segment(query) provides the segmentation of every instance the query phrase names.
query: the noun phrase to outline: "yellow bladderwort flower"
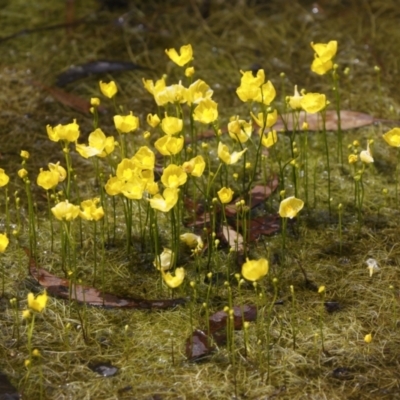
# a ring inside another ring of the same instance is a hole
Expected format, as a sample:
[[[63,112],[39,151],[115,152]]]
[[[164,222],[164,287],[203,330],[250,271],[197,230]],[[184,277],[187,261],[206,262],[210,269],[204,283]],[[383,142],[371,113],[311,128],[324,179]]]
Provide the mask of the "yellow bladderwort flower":
[[[0,234],[0,253],[4,253],[9,244],[9,240],[6,234]]]
[[[203,249],[204,245],[202,237],[192,233],[185,233],[180,235],[180,240],[185,243],[185,244],[191,248],[195,248],[199,250]]]
[[[174,104],[179,103],[186,103],[187,99],[187,88],[182,85],[181,80],[178,84],[174,84],[166,87],[162,90],[158,91],[154,96],[157,104],[160,105],[165,105],[168,103]]]
[[[22,150],[21,149],[20,156],[23,158],[27,160],[28,158],[29,160],[30,155],[28,151]]]
[[[361,161],[365,164],[369,164],[374,162],[374,160],[371,153],[369,145],[369,142],[367,142],[367,149],[360,152],[359,156]]]
[[[106,193],[111,196],[114,196],[122,193],[122,189],[124,184],[124,181],[120,180],[118,177],[114,176],[115,177],[110,177],[105,186]]]
[[[101,201],[100,200],[99,198],[96,198],[87,200],[81,202],[81,209],[79,213],[80,217],[83,219],[91,221],[93,220],[96,221],[100,220],[104,215],[104,211],[102,206],[98,207],[97,208],[97,204]]]
[[[139,170],[132,159],[123,158],[117,167],[116,174],[116,176],[122,181],[127,182],[132,180],[136,177],[140,170]]]
[[[43,189],[48,190],[55,188],[58,185],[59,181],[59,176],[58,172],[54,171],[45,171],[41,168],[37,178],[37,182],[38,186],[42,187]]]
[[[398,127],[396,127],[387,132],[383,135],[384,140],[391,146],[394,147],[400,147],[400,128]]]
[[[75,118],[72,123],[64,125],[59,124],[53,128],[48,124],[46,128],[50,140],[57,142],[61,140],[69,142],[75,142],[78,140],[80,133],[79,126],[76,122]]]
[[[178,200],[178,189],[174,188],[166,188],[164,191],[162,196],[159,194],[154,195],[151,199],[147,200],[150,202],[150,206],[154,209],[164,212],[168,212],[169,211],[174,207]]]
[[[165,168],[161,177],[161,181],[165,187],[170,188],[177,188],[180,186],[185,184],[187,179],[187,175],[185,171],[184,171],[182,167],[174,164],[170,164]]]
[[[267,259],[262,258],[258,260],[250,260],[247,258],[245,263],[242,266],[242,276],[247,280],[255,282],[259,280],[268,274],[269,268],[269,264]]]
[[[115,126],[117,130],[123,133],[127,133],[131,132],[135,130],[139,127],[139,118],[133,115],[132,111],[131,110],[128,116],[115,115],[113,118]]]
[[[31,314],[29,310],[27,308],[25,311],[24,309],[21,313],[23,319],[29,319],[31,316]]]
[[[83,158],[87,159],[95,156],[100,154],[100,150],[96,148],[82,144],[76,143],[75,148],[76,150]]]
[[[23,179],[27,177],[28,175],[28,173],[26,169],[24,168],[20,168],[22,169],[19,169],[17,173],[20,178]]]
[[[47,292],[45,291],[41,294],[39,294],[35,299],[35,297],[33,293],[29,293],[27,297],[28,307],[32,310],[36,311],[37,312],[41,312],[45,309],[48,299]]]
[[[185,76],[189,78],[193,76],[195,72],[195,71],[194,67],[189,67],[185,69]]]
[[[161,121],[158,115],[157,114],[153,114],[149,113],[147,116],[147,123],[153,128],[157,127]]]
[[[255,116],[251,111],[250,113],[253,119],[257,125],[261,128],[270,128],[277,122],[278,114],[276,109],[271,112],[268,112],[266,121],[264,121],[264,114],[261,112],[256,115],[258,116]]]
[[[323,62],[325,62],[334,58],[337,52],[337,49],[338,45],[337,41],[331,41],[325,44],[323,43],[318,43],[314,44],[313,42],[309,43],[315,52],[317,57]]]
[[[178,154],[183,148],[184,144],[184,139],[182,136],[178,137],[171,136],[167,135],[165,135],[154,143],[155,148],[163,155],[165,156],[169,156]]]
[[[228,131],[229,135],[233,140],[237,142],[244,143],[248,141],[248,140],[251,136],[253,128],[251,122],[248,122],[244,120],[239,119],[238,115],[235,119],[231,120],[228,124]]]
[[[118,91],[117,87],[114,81],[111,81],[108,83],[101,81],[99,83],[100,89],[103,95],[111,99],[112,98],[113,98]]]
[[[66,179],[67,175],[65,168],[60,165],[60,162],[55,163],[57,164],[51,163],[49,163],[48,166],[50,171],[53,171],[58,173],[59,177],[59,183],[64,181]]]
[[[163,77],[155,82],[155,83],[151,80],[146,80],[144,79],[142,80],[145,88],[147,90],[152,94],[158,106],[160,106],[164,104],[160,104],[158,98],[158,94],[162,92],[165,89],[166,85],[165,78]]]
[[[290,218],[290,219],[294,218],[297,214],[303,207],[304,206],[304,202],[300,199],[296,198],[292,196],[281,201],[279,209],[279,215],[283,218]]]
[[[234,164],[238,161],[247,150],[247,148],[239,152],[237,152],[229,153],[229,148],[221,142],[219,142],[218,149],[218,156],[224,163],[229,165]]]
[[[171,249],[165,248],[164,248],[162,253],[157,257],[155,259],[153,263],[154,266],[159,270],[166,271],[170,269],[173,263],[174,258],[174,254]]]
[[[95,148],[99,150],[98,157],[105,157],[113,152],[115,148],[115,140],[113,136],[106,137],[103,131],[99,127],[89,134],[88,141],[90,147]]]
[[[348,157],[348,162],[349,164],[353,164],[357,162],[358,160],[358,155],[356,154],[350,154]]]
[[[302,109],[301,100],[303,96],[299,94],[297,87],[297,85],[295,85],[294,88],[294,95],[292,96],[288,96],[287,98],[287,102],[291,109],[294,110],[298,111]]]
[[[100,104],[100,99],[96,97],[94,97],[90,99],[90,104],[94,107],[98,107]]]
[[[168,56],[173,62],[182,67],[193,59],[193,52],[192,47],[189,43],[188,45],[181,46],[180,51],[180,55],[174,48],[170,49],[166,49],[165,51]]]
[[[197,104],[201,101],[205,99],[210,99],[212,96],[213,92],[207,83],[202,80],[198,79],[190,85],[186,93],[186,98],[187,102],[189,105],[193,104]]]
[[[323,75],[325,74],[333,68],[333,64],[332,60],[322,61],[319,57],[315,57],[313,61],[311,66],[311,70],[319,75]]]
[[[249,71],[245,72],[241,71],[242,75],[241,81],[241,85],[237,88],[236,92],[239,98],[244,102],[249,101],[254,101],[262,103],[268,106],[273,101],[276,95],[275,89],[272,83],[268,81],[264,84],[265,78],[265,74],[263,70],[259,70],[254,78],[253,72]]]
[[[171,117],[166,114],[168,113],[165,113],[165,118],[163,118],[161,123],[161,127],[164,133],[171,136],[176,134],[182,131],[183,127],[183,120],[179,118],[175,117]]]
[[[318,293],[320,294],[325,292],[326,288],[325,286],[320,286],[318,289]]]
[[[192,176],[196,177],[200,177],[203,174],[206,164],[203,157],[200,155],[193,158],[188,161],[183,163],[182,167],[184,171]]]
[[[278,140],[278,138],[277,134],[275,130],[271,130],[273,131],[269,131],[268,134],[264,134],[262,137],[262,138],[261,142],[264,147],[269,148],[276,144]]]
[[[0,187],[6,186],[9,182],[10,177],[6,174],[4,169],[0,168]]]
[[[364,340],[367,344],[371,343],[373,338],[371,333],[370,333],[366,335],[365,334]]]
[[[74,205],[70,203],[69,203],[67,199],[66,201],[60,202],[55,206],[51,209],[52,212],[55,217],[59,220],[63,220],[70,221],[78,217],[80,211],[79,206]]]
[[[182,267],[175,269],[175,276],[173,276],[170,272],[166,273],[162,270],[163,279],[164,281],[167,285],[168,286],[173,289],[178,287],[182,284],[185,277],[185,269]]]
[[[218,116],[218,104],[211,99],[202,99],[194,110],[193,115],[194,120],[200,122],[204,124],[209,124],[217,120]]]
[[[323,76],[326,72],[330,71],[333,67],[333,61],[332,61],[336,54],[337,50],[337,41],[331,41],[327,44],[319,43],[315,44],[311,41],[311,46],[315,52],[315,57],[311,66],[311,70],[316,73]]]
[[[124,183],[121,189],[121,193],[127,198],[131,199],[132,200],[139,200],[143,198],[143,193],[146,185],[138,174],[136,175],[132,177],[129,181]]]
[[[155,155],[153,151],[148,147],[146,146],[141,146],[135,154],[131,159],[136,167],[137,167],[142,170],[153,170],[155,165]]]
[[[224,187],[217,192],[220,201],[224,204],[230,203],[232,200],[234,191],[230,188]]]
[[[302,107],[304,111],[311,114],[316,113],[322,110],[326,107],[327,103],[325,94],[313,93],[306,93],[302,98],[300,102]]]

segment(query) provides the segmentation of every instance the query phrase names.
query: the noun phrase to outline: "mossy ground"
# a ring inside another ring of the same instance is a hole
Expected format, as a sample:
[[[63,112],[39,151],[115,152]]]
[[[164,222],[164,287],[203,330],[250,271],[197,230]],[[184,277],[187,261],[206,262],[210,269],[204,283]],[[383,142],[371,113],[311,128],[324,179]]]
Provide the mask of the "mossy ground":
[[[376,125],[343,133],[344,149],[356,139],[365,147],[367,139],[374,139],[374,163],[365,174],[365,197],[361,227],[354,209],[352,168],[339,166],[332,151],[332,218],[327,213],[325,157],[320,134],[310,134],[310,165],[316,165],[316,198],[310,188],[310,205],[288,231],[286,262],[284,271],[279,264],[280,235],[262,238],[250,251],[253,257],[270,255],[271,271],[265,282],[267,307],[273,298],[272,277],[279,275],[278,299],[284,302],[274,307],[271,315],[270,378],[266,377],[267,357],[265,324],[257,338],[256,323],[249,326],[248,357],[243,357],[244,339],[242,331],[235,332],[235,364],[224,346],[205,362],[193,363],[186,361],[184,343],[193,328],[205,326],[203,303],[207,290],[202,272],[198,282],[198,302],[169,311],[120,310],[78,306],[52,297],[44,314],[37,317],[33,345],[43,353],[41,363],[36,360],[29,378],[25,379],[27,322],[20,322],[20,339],[17,343],[15,315],[8,300],[17,297],[21,311],[26,305],[26,293],[40,289],[29,279],[26,256],[20,246],[27,243],[27,235],[14,242],[0,260],[6,274],[6,289],[1,301],[0,370],[8,375],[26,399],[39,399],[40,363],[42,367],[45,399],[209,399],[239,398],[248,399],[276,398],[289,399],[392,399],[400,397],[399,378],[400,335],[399,330],[400,251],[398,245],[400,215],[395,203],[396,152],[380,138],[387,126]],[[341,79],[342,108],[362,111],[383,119],[399,120],[399,8],[396,0],[321,1],[317,4],[305,1],[271,1],[261,5],[254,1],[210,2],[207,19],[200,18],[206,1],[194,0],[190,2],[130,2],[127,10],[101,10],[95,1],[75,1],[76,18],[86,17],[84,22],[70,29],[43,30],[2,41],[0,112],[2,139],[0,166],[12,176],[9,192],[12,203],[16,189],[25,204],[23,186],[16,174],[20,164],[19,150],[28,150],[32,156],[27,163],[31,174],[63,157],[59,145],[48,140],[44,126],[69,122],[76,117],[83,131],[91,132],[92,118],[60,104],[34,84],[35,80],[51,87],[57,74],[71,65],[101,59],[132,61],[150,69],[89,78],[67,85],[66,91],[88,99],[99,94],[98,79],[115,79],[119,86],[118,102],[144,120],[148,112],[154,112],[155,104],[143,87],[141,77],[156,79],[166,72],[172,82],[178,80],[178,68],[168,61],[163,49],[191,43],[195,53],[195,65],[198,75],[212,86],[223,123],[232,115],[246,116],[248,111],[234,93],[240,79],[239,71],[262,67],[278,90],[278,100],[291,93],[295,83],[309,91],[322,91],[332,100],[329,79],[310,73],[312,51],[308,43],[338,40],[340,71],[349,66],[350,75]],[[128,256],[124,247],[124,228],[119,228],[115,245],[107,251],[106,291],[122,295],[149,298],[169,297],[152,265],[153,258],[137,245]],[[66,22],[65,2],[15,0],[1,3],[0,16],[3,37],[24,29]],[[58,253],[49,252],[49,230],[44,218],[37,235],[41,266],[61,275]],[[82,280],[91,285],[92,241],[89,227],[78,253]],[[82,196],[97,192],[91,164],[74,155],[73,163],[82,181]],[[120,369],[117,375],[106,379],[89,370],[89,363],[106,360]],[[225,286],[213,286],[209,312],[221,310],[229,301]],[[329,314],[323,307],[323,299],[314,289],[326,285],[326,301],[338,302],[340,309]],[[113,133],[112,106],[103,101],[109,111],[101,117],[102,130]],[[343,203],[343,247],[339,246],[337,205]],[[371,257],[377,260],[381,271],[370,278],[364,261]],[[33,190],[40,214],[45,215],[46,201],[40,188]],[[223,250],[213,262],[214,272],[223,271],[228,255]],[[245,303],[258,302],[251,287],[242,288]],[[272,212],[278,211],[279,194],[275,194],[267,205]],[[193,262],[187,260],[188,280],[196,279]],[[381,97],[373,66],[381,67]],[[174,296],[192,295],[188,282]],[[320,320],[322,312],[325,352],[321,351]],[[315,287],[306,286],[301,266]],[[296,346],[293,350],[292,325],[297,329]],[[337,139],[332,132],[327,136],[333,149]],[[367,346],[363,336],[373,334],[373,341]],[[291,302],[290,285],[294,286],[295,304]],[[285,72],[283,88],[279,73]],[[386,198],[382,193],[384,187],[390,191]],[[83,319],[87,340],[81,331]],[[191,306],[193,310],[193,327],[190,323]],[[235,305],[239,301],[234,287]]]

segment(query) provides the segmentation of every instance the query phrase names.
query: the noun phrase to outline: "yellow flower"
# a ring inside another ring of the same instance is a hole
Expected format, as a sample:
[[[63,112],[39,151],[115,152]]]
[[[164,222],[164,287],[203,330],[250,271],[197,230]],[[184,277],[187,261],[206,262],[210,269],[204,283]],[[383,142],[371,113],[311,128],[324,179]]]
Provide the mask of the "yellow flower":
[[[76,142],[79,137],[80,132],[79,130],[79,126],[76,122],[75,118],[72,123],[64,125],[60,124],[53,128],[49,125],[46,127],[49,139],[55,142],[62,140],[69,142]]]
[[[326,289],[325,286],[320,286],[318,289],[318,293],[320,294],[324,293]]]
[[[116,115],[113,118],[115,126],[117,130],[123,133],[128,133],[135,130],[139,127],[139,118],[133,115],[132,111],[130,111],[130,114],[126,116]]]
[[[174,255],[174,254],[171,249],[165,248],[164,248],[162,253],[157,257],[155,259],[153,263],[154,266],[159,270],[165,271],[170,269],[173,263]]]
[[[218,157],[225,163],[229,165],[237,162],[247,150],[247,148],[242,151],[238,152],[234,151],[231,155],[229,152],[229,148],[221,142],[219,142],[218,149]]]
[[[136,167],[143,170],[152,170],[154,169],[155,161],[155,155],[153,151],[148,147],[147,146],[143,146],[139,148],[139,149],[131,159]]]
[[[29,293],[27,297],[28,307],[33,310],[38,312],[42,312],[45,308],[47,303],[48,298],[47,293],[45,290],[43,293],[39,295],[35,298],[34,294],[33,293]]]
[[[185,244],[191,248],[196,248],[200,251],[204,246],[203,240],[202,240],[201,236],[196,235],[192,233],[185,233],[180,235],[180,240],[185,243]]]
[[[187,99],[187,91],[188,89],[183,86],[181,82],[178,84],[174,84],[166,87],[162,90],[157,91],[154,96],[156,103],[160,106],[169,103],[175,104],[176,103],[186,103]]]
[[[271,130],[273,131],[269,131],[267,135],[263,134],[262,139],[262,145],[266,147],[267,148],[271,147],[275,144],[277,143],[278,139],[277,134],[275,130]]]
[[[89,146],[98,150],[99,151],[96,155],[99,157],[105,157],[113,152],[115,148],[115,141],[113,136],[106,137],[103,131],[99,127],[92,132],[90,134],[88,138]]]
[[[337,48],[338,44],[337,41],[331,41],[326,44],[320,43],[313,44],[315,43],[311,42],[311,46],[315,52],[317,57],[323,62],[325,62],[334,58],[337,52]]]
[[[358,160],[358,155],[356,154],[350,154],[348,157],[348,162],[349,164],[353,164],[357,162]]]
[[[323,75],[327,72],[331,70],[333,67],[333,63],[331,60],[323,61],[320,58],[316,57],[315,57],[313,61],[311,66],[311,70],[319,75]]]
[[[256,77],[254,77],[252,71],[241,72],[242,74],[241,83],[236,92],[239,98],[244,102],[249,101],[254,101],[262,103],[268,105],[273,101],[276,95],[275,89],[272,83],[268,81],[264,84],[265,78],[265,74],[263,69],[257,71]]]
[[[161,177],[161,181],[164,185],[165,187],[170,188],[176,188],[180,186],[185,184],[187,179],[187,175],[186,173],[181,166],[178,166],[174,164],[170,164],[165,168]]]
[[[109,81],[111,82],[107,83],[100,81],[99,83],[100,89],[103,95],[111,99],[116,94],[118,90],[116,85],[114,81]]]
[[[25,319],[26,319],[30,318],[31,314],[29,310],[27,309],[25,310],[23,310],[21,314],[22,314],[22,318]]]
[[[258,113],[257,118],[251,111],[250,113],[253,119],[260,128],[269,128],[273,126],[276,123],[278,116],[277,110],[276,109],[271,112],[267,113],[267,118],[265,122],[264,119],[264,114],[262,113]]]
[[[119,178],[115,176],[116,177],[110,177],[106,184],[105,185],[105,189],[108,195],[113,196],[120,194],[122,192],[122,188],[124,184],[124,182],[119,179]]]
[[[126,182],[133,180],[136,177],[140,170],[137,168],[133,160],[125,158],[121,160],[117,167],[116,174],[116,175],[121,181]]]
[[[104,212],[103,207],[97,207],[97,205],[100,201],[99,197],[93,199],[86,200],[82,202],[81,201],[81,205],[82,211],[79,212],[80,217],[83,219],[91,221],[92,220],[97,221],[104,217]]]
[[[18,171],[17,173],[20,178],[23,179],[26,177],[27,177],[28,173],[26,169],[24,168],[23,168],[19,170]]]
[[[165,115],[165,119],[164,117],[161,123],[162,130],[168,135],[173,135],[178,133],[182,131],[183,125],[183,120],[176,117],[169,117],[166,112]]]
[[[80,211],[79,206],[76,206],[70,203],[69,203],[67,199],[66,201],[60,202],[55,206],[51,209],[52,212],[55,217],[59,220],[63,220],[70,221],[78,217]]]
[[[9,240],[6,234],[0,234],[0,253],[4,253],[9,243]]]
[[[100,104],[100,99],[96,97],[94,97],[90,99],[90,104],[95,107],[98,107]]]
[[[312,113],[310,114],[316,113],[324,109],[327,106],[326,97],[324,94],[314,93],[306,93],[302,98],[300,102],[302,107],[307,113]]]
[[[0,187],[6,186],[8,184],[9,180],[9,176],[6,174],[4,169],[0,168]]]
[[[174,207],[178,200],[178,189],[174,188],[166,188],[164,191],[162,196],[159,194],[154,195],[151,199],[147,200],[150,202],[150,206],[154,209],[164,212],[168,212],[169,211]]]
[[[279,215],[283,218],[289,218],[291,219],[296,216],[299,211],[303,208],[304,204],[304,202],[300,199],[296,198],[292,196],[281,201],[279,209]]]
[[[195,71],[194,67],[189,67],[185,69],[185,76],[188,77],[192,77],[194,75]]]
[[[204,124],[209,124],[215,121],[218,117],[218,104],[211,99],[202,99],[194,110],[193,115],[194,120],[200,122]]]
[[[65,168],[63,168],[60,164],[60,162],[55,163],[57,164],[51,163],[49,163],[48,166],[50,171],[53,171],[58,173],[58,181],[59,183],[64,181],[66,179],[67,175]]]
[[[232,200],[234,191],[230,188],[222,187],[217,193],[221,203],[226,204],[231,202]]]
[[[360,159],[363,163],[368,164],[373,163],[374,161],[374,160],[371,153],[369,146],[369,141],[367,144],[367,149],[360,152]]]
[[[184,143],[184,139],[182,136],[178,137],[168,136],[170,135],[166,135],[161,138],[157,140],[154,144],[155,147],[162,155],[167,156],[178,154],[183,148]]]
[[[185,277],[185,269],[181,267],[175,269],[175,276],[174,276],[170,273],[165,273],[162,269],[162,273],[164,281],[170,288],[175,288],[179,287],[182,283]]]
[[[245,263],[242,266],[242,276],[246,279],[250,281],[257,281],[267,275],[269,270],[269,264],[267,259],[262,258],[258,260],[250,260],[247,258]]]
[[[188,104],[191,105],[192,103],[197,104],[201,101],[205,99],[213,97],[212,96],[213,92],[207,83],[202,80],[199,79],[197,80],[191,84],[186,92],[186,99]]]
[[[20,156],[25,159],[29,159],[30,155],[28,151],[22,150],[21,149]]]
[[[373,338],[371,333],[370,333],[366,335],[365,334],[364,340],[367,344],[371,343]]]
[[[228,123],[228,131],[229,135],[232,139],[241,143],[245,143],[251,137],[252,131],[252,126],[251,122],[248,122],[244,120],[239,119],[238,115],[236,118]]]
[[[173,62],[182,67],[193,59],[193,52],[192,47],[190,44],[186,45],[185,45],[180,48],[180,54],[178,54],[176,50],[174,48],[172,49],[166,49],[165,51],[168,56]]]
[[[302,109],[301,100],[303,96],[299,94],[297,87],[297,85],[295,85],[294,88],[294,95],[287,98],[288,105],[294,110],[300,110]]]
[[[312,71],[320,75],[324,74],[333,68],[333,64],[332,60],[335,56],[337,51],[337,41],[331,41],[327,44],[319,43],[315,44],[311,41],[311,46],[315,52],[315,57],[311,67]]]
[[[153,96],[158,106],[160,106],[164,104],[159,104],[158,95],[160,93],[165,89],[166,85],[164,77],[155,82],[155,83],[151,80],[147,80],[143,79],[143,82],[145,89],[149,91]]]
[[[160,119],[158,115],[156,114],[150,114],[150,112],[147,116],[147,122],[150,126],[154,128],[159,125],[160,121]]]
[[[52,189],[58,185],[59,181],[59,176],[58,172],[54,171],[43,171],[43,169],[41,169],[39,174],[37,178],[37,182],[38,186],[42,187],[43,189],[48,190]]]
[[[203,157],[199,155],[195,157],[186,162],[183,163],[182,167],[185,172],[191,174],[191,176],[198,177],[202,176],[203,173],[205,168],[206,164]]]
[[[400,128],[396,127],[387,132],[383,135],[384,140],[391,146],[394,147],[400,147]]]
[[[145,186],[145,185],[141,179],[138,175],[135,175],[134,177],[127,182],[124,183],[121,189],[121,193],[126,197],[132,200],[138,200],[142,199]]]
[[[84,158],[87,159],[94,156],[98,155],[102,152],[98,149],[90,146],[83,145],[85,144],[80,144],[76,143],[75,148],[78,153]]]

